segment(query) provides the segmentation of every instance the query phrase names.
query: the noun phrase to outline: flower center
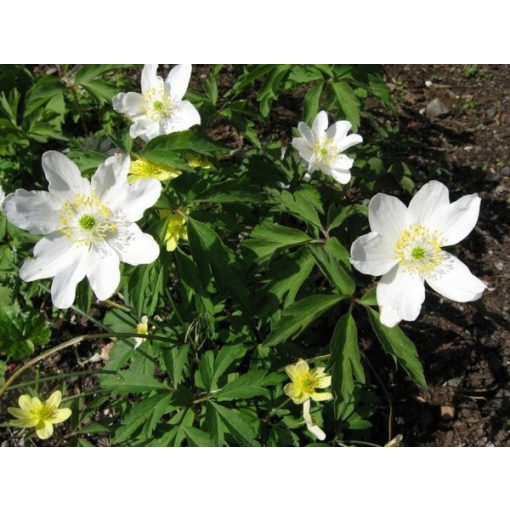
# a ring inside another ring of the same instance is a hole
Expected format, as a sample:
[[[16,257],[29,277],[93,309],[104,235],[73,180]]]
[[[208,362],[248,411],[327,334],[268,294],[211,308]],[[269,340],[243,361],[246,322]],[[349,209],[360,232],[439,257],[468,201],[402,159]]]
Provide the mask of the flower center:
[[[80,227],[85,230],[89,230],[93,229],[96,223],[95,219],[92,215],[86,214],[80,218],[79,223]]]
[[[38,409],[32,412],[35,418],[36,418],[41,421],[47,421],[53,419],[55,414],[55,408],[51,406],[49,406],[45,403],[43,403],[41,407]]]
[[[417,273],[423,276],[429,275],[440,265],[444,262],[445,256],[441,248],[442,244],[442,239],[440,233],[436,231],[431,231],[427,228],[421,225],[414,225],[403,231],[395,246],[395,255],[398,260],[405,271],[412,273]]]
[[[326,165],[330,165],[335,159],[338,155],[339,151],[335,144],[332,138],[327,137],[322,139],[315,142],[312,148],[312,153],[315,157],[318,162]]]
[[[158,121],[166,119],[172,115],[173,109],[173,102],[169,94],[165,92],[164,87],[153,87],[147,90],[143,93],[144,105],[142,109],[144,113],[149,119]]]
[[[309,394],[313,393],[317,385],[317,381],[315,376],[310,372],[303,378],[302,383],[303,392],[305,393],[309,393]]]
[[[71,200],[67,200],[61,207],[60,212],[61,232],[74,243],[88,247],[93,243],[97,242],[105,238],[109,234],[116,232],[116,224],[111,220],[112,212],[101,201],[98,196],[93,193],[89,195],[77,194]]]

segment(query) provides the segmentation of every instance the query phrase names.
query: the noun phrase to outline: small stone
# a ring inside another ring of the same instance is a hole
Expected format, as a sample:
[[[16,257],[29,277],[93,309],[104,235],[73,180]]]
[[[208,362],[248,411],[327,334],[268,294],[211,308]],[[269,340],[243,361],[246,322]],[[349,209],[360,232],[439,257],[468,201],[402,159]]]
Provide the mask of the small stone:
[[[504,176],[510,176],[510,167],[506,167],[501,170],[501,174]]]
[[[437,98],[435,98],[428,104],[425,110],[425,115],[431,120],[444,115],[448,114],[450,111],[444,102]]]
[[[504,267],[504,263],[502,262],[496,262],[494,265],[498,271],[503,271]]]
[[[455,414],[456,411],[454,407],[450,405],[444,405],[440,407],[441,418],[446,421],[452,420],[454,418]]]
[[[428,88],[430,88],[432,85],[433,84],[431,80],[426,80],[425,82],[425,86]]]
[[[464,149],[466,152],[469,152],[473,150],[473,146],[469,145],[467,146],[465,146]]]

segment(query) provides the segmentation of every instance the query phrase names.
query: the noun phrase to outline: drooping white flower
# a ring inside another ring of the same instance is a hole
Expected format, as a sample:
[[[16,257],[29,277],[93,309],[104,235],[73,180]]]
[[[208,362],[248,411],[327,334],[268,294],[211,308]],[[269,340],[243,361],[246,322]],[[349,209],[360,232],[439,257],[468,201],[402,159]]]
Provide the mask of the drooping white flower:
[[[300,155],[308,164],[308,175],[319,169],[342,184],[348,183],[351,177],[350,169],[355,161],[342,153],[347,149],[362,142],[362,137],[357,134],[347,134],[352,127],[351,123],[347,121],[338,121],[328,127],[328,115],[324,110],[317,114],[311,129],[305,122],[298,123],[298,129],[302,137],[292,139],[292,145],[298,151]]]
[[[130,163],[129,155],[118,154],[107,159],[97,170],[90,181],[82,177],[80,171],[74,162],[59,152],[49,151],[42,156],[42,164],[45,175],[49,183],[48,191],[28,191],[21,189],[5,197],[3,209],[9,221],[19,227],[32,233],[46,235],[34,246],[34,258],[27,260],[20,269],[20,277],[27,282],[45,278],[53,278],[51,289],[52,301],[57,308],[68,308],[74,302],[77,283],[87,277],[97,298],[104,301],[115,292],[120,280],[119,262],[124,262],[133,265],[152,263],[159,256],[159,246],[151,236],[142,232],[135,222],[141,219],[145,210],[156,202],[161,192],[161,183],[154,179],[145,179],[129,185],[127,179]]]
[[[479,215],[480,199],[477,194],[467,195],[450,204],[448,188],[440,182],[431,181],[420,189],[407,207],[397,198],[380,193],[374,196],[369,202],[369,221],[372,232],[358,238],[353,244],[351,250],[351,263],[362,273],[382,277],[377,286],[377,299],[381,312],[381,322],[387,326],[392,327],[402,320],[412,321],[418,317],[425,297],[424,282],[445,297],[458,302],[474,301],[480,298],[487,285],[471,274],[466,265],[441,247],[457,244],[473,230]]]
[[[200,114],[189,101],[182,99],[185,94],[190,80],[192,67],[190,64],[179,64],[172,69],[164,81],[157,73],[158,64],[146,64],[143,69],[141,80],[142,94],[134,92],[120,93],[113,98],[113,106],[114,110],[127,116],[133,123],[130,128],[130,134],[132,138],[141,137],[144,141],[148,141],[158,136],[188,129],[192,126],[200,123]]]

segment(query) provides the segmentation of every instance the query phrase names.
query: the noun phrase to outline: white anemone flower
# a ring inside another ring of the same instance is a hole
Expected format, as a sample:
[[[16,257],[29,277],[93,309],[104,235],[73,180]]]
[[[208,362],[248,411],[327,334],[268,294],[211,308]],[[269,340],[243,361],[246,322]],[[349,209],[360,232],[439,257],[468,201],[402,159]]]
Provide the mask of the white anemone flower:
[[[292,145],[298,151],[300,155],[308,164],[308,178],[315,170],[320,170],[342,184],[348,183],[351,178],[350,170],[353,166],[354,160],[343,154],[344,150],[363,142],[362,136],[355,134],[347,134],[352,127],[351,123],[345,120],[336,122],[328,127],[328,114],[324,111],[320,111],[316,117],[311,128],[304,122],[298,123],[298,129],[302,137],[292,139]]]
[[[113,106],[114,110],[127,116],[133,123],[130,128],[130,136],[134,138],[141,137],[144,141],[148,141],[158,136],[188,129],[192,126],[200,123],[200,114],[189,101],[182,99],[185,94],[190,80],[192,68],[191,64],[181,64],[174,66],[164,81],[157,73],[158,64],[146,64],[143,69],[141,79],[142,94],[136,92],[120,93],[113,98]]]
[[[401,320],[414,321],[418,316],[425,297],[425,281],[434,290],[449,299],[459,302],[467,302],[479,299],[487,286],[473,275],[460,260],[441,248],[453,245],[464,239],[473,230],[479,215],[480,199],[477,194],[467,195],[450,204],[448,188],[440,182],[430,181],[421,188],[407,207],[397,198],[380,193],[374,196],[369,202],[369,221],[372,232],[358,238],[353,244],[351,250],[351,263],[362,273],[382,277],[377,286],[377,300],[381,313],[381,323],[392,328]]]
[[[141,219],[145,210],[156,202],[161,192],[161,183],[154,179],[146,179],[128,185],[127,177],[130,165],[129,155],[117,154],[107,159],[97,170],[90,181],[82,177],[77,165],[64,155],[55,151],[49,151],[42,156],[42,167],[49,183],[48,191],[27,191],[21,188],[4,199],[3,209],[9,221],[20,228],[44,236],[34,247],[34,258],[26,260],[20,270],[20,277],[27,282],[47,278],[53,278],[51,289],[52,300],[56,308],[69,308],[74,302],[77,284],[86,277],[98,299],[104,300],[113,295],[120,281],[119,262],[134,265],[152,263],[159,256],[159,246],[151,236],[142,232],[135,222]]]

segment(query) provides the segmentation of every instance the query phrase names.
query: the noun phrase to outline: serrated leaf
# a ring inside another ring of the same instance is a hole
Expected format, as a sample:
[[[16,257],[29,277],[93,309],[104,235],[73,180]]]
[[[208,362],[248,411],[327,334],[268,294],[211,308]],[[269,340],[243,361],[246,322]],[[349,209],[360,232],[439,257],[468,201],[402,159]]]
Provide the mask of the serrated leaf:
[[[365,383],[365,375],[361,364],[356,325],[351,313],[347,313],[339,319],[334,331],[331,342],[331,356],[329,365],[331,370],[332,380],[332,385],[335,395],[343,401],[348,401],[354,390],[354,377],[363,384]]]
[[[240,416],[239,411],[230,409],[216,403],[210,403],[221,418],[227,429],[234,439],[242,446],[259,446],[259,443],[255,439],[255,432],[250,425],[247,424]]]
[[[283,311],[281,320],[274,326],[270,334],[265,340],[264,345],[273,346],[278,344],[290,338],[296,337],[307,327],[330,308],[343,299],[342,296],[334,295],[323,295],[317,294],[305,298],[293,304]]]
[[[425,388],[427,385],[423,371],[423,367],[414,344],[398,326],[391,328],[384,326],[380,321],[379,313],[367,307],[367,311],[371,325],[376,335],[387,353],[393,356],[397,363],[404,369],[417,385]]]
[[[253,371],[242,375],[228,383],[217,392],[215,394],[215,398],[220,401],[236,400],[241,399],[245,399],[257,396],[268,396],[268,392],[265,388],[261,387],[265,377],[265,371]]]

